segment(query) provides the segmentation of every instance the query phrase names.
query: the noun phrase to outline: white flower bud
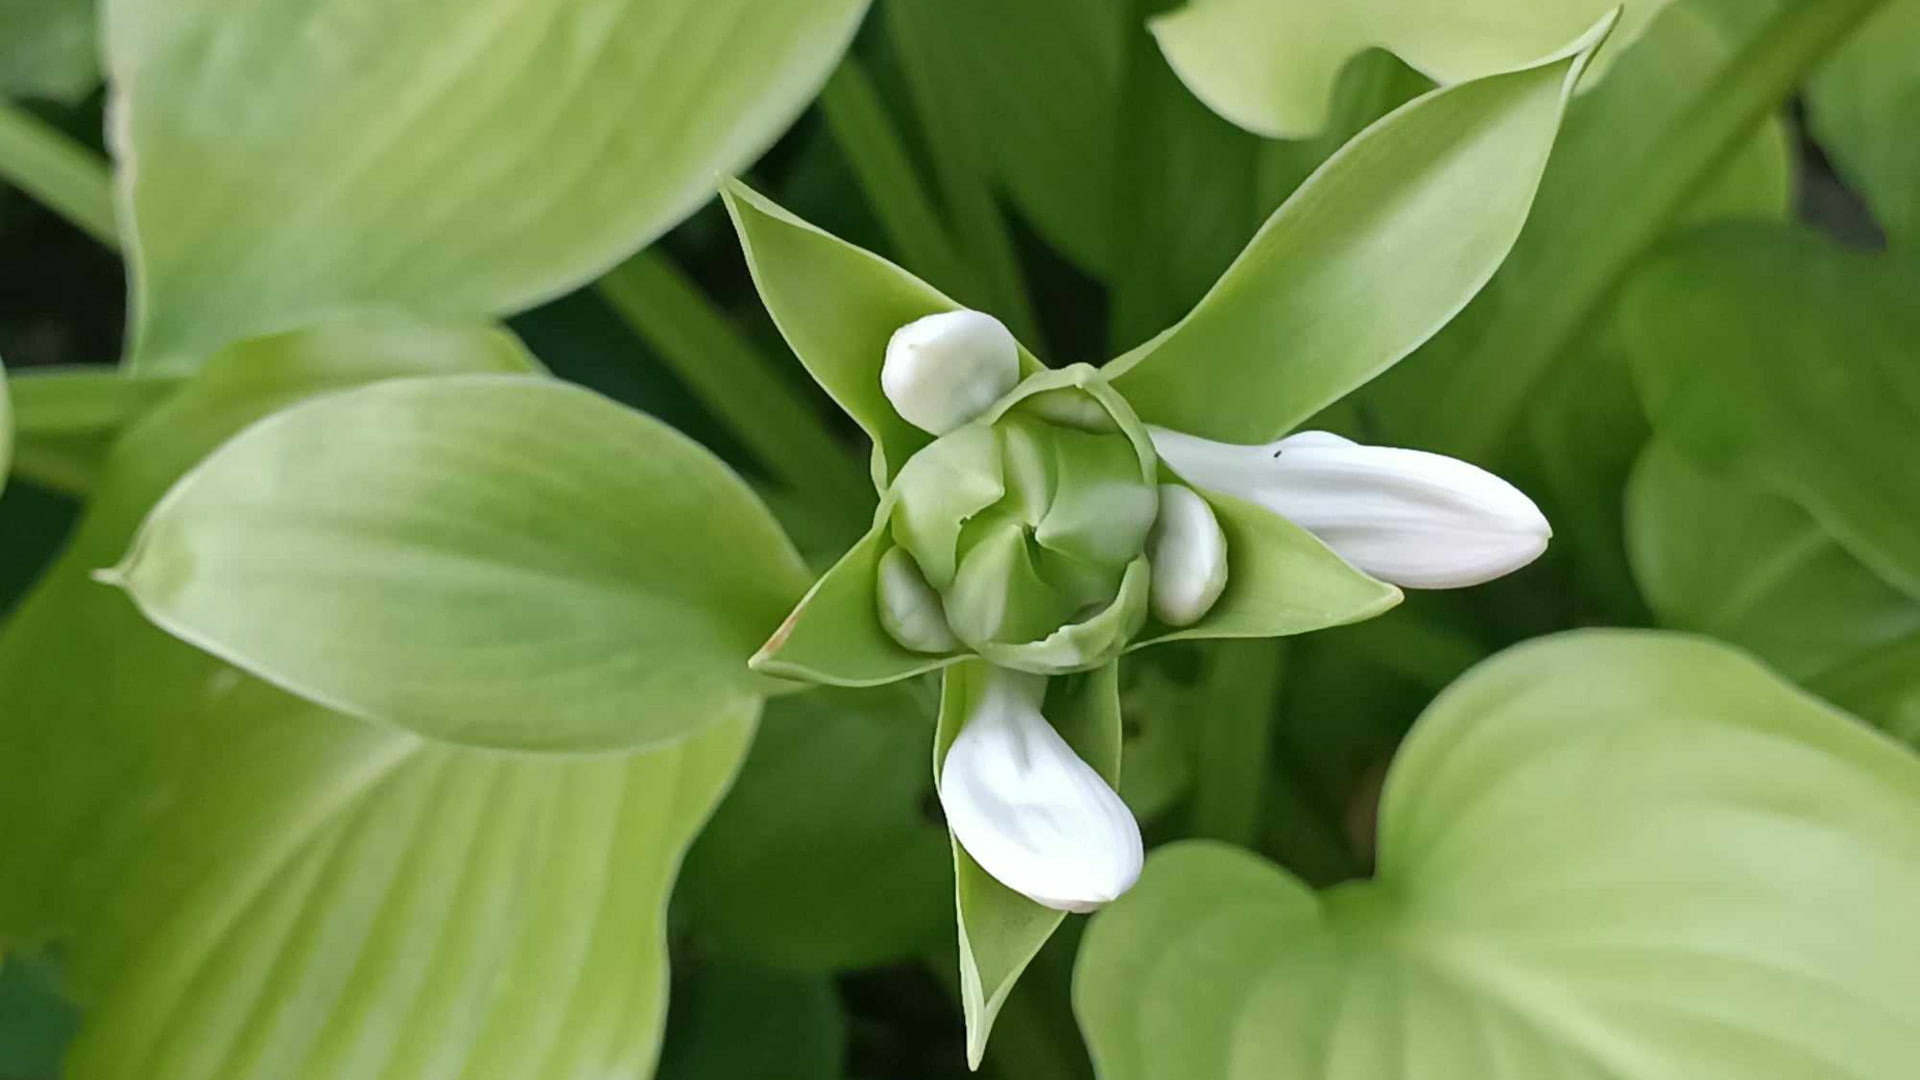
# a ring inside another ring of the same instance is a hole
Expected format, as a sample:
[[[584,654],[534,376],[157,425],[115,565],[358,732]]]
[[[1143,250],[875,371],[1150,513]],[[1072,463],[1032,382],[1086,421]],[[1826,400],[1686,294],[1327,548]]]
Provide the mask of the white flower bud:
[[[894,547],[879,559],[877,575],[878,616],[883,627],[895,641],[911,651],[938,654],[957,650],[959,642],[948,625],[941,600],[906,549]]]
[[[1020,374],[1018,345],[1007,327],[991,316],[978,311],[962,310],[927,316],[903,326],[892,335],[887,347],[881,375],[882,389],[898,413],[915,426],[934,435],[944,435],[979,416],[1017,384]]]
[[[1410,588],[1454,588],[1482,583],[1526,566],[1544,551],[1552,530],[1537,506],[1513,485],[1467,462],[1423,451],[1361,445],[1323,431],[1302,433],[1265,446],[1231,445],[1153,427],[1153,444],[1165,463],[1192,485],[1254,502],[1308,530],[1357,568],[1388,582]]]
[[[1227,552],[1225,536],[1209,503],[1192,489],[1180,485],[1159,484],[1159,512],[1146,546],[1151,561],[1150,598],[1152,615],[1167,626],[1182,627],[1197,623],[1219,598],[1227,580]]]
[[[994,667],[984,691],[946,755],[938,786],[942,807],[955,838],[980,867],[1003,884],[1047,907],[1083,913],[1117,898],[1137,881],[1143,862],[1143,846],[1137,823],[1122,800],[1091,766],[1081,760],[1041,713],[1046,678]]]

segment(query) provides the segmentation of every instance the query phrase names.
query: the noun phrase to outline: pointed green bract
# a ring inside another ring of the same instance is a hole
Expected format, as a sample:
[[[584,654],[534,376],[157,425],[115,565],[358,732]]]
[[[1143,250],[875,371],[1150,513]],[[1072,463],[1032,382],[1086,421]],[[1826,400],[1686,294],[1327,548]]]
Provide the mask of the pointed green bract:
[[[766,690],[745,661],[804,587],[805,569],[771,517],[743,482],[704,449],[663,425],[586,390],[538,377],[469,376],[395,381],[298,405],[246,431],[185,477],[151,515],[113,576],[161,627],[279,685],[337,709],[458,744],[499,748],[601,750],[663,745],[741,710]]]
[[[774,676],[836,686],[861,687],[882,685],[939,668],[959,659],[959,654],[929,654],[908,650],[887,633],[879,617],[878,577],[881,557],[894,545],[885,519],[892,503],[883,501],[879,522],[814,584],[751,659],[753,669]]]
[[[614,265],[690,213],[713,193],[716,175],[739,168],[770,144],[817,91],[864,13],[865,0],[570,0],[531,5],[513,0],[416,0],[399,7],[379,0],[111,0],[105,6],[108,67],[113,75],[122,218],[135,272],[134,358],[143,367],[180,370],[220,344],[359,310],[392,307],[459,317],[510,312],[566,291]]]
[[[511,336],[488,329],[387,325],[395,358],[372,323],[254,342],[210,360],[198,378],[130,430],[111,456],[73,546],[0,633],[0,688],[11,708],[0,734],[0,815],[40,827],[0,831],[0,939],[59,939],[68,990],[82,1009],[85,1023],[63,1067],[76,1080],[280,1078],[294,1080],[371,1080],[443,1070],[476,1080],[575,1079],[647,1075],[660,1038],[666,989],[666,898],[680,853],[729,778],[753,725],[751,703],[670,749],[644,754],[546,758],[447,748],[330,713],[254,680],[156,629],[88,574],[123,552],[136,525],[178,474],[250,422],[307,394],[394,375],[534,370]]]
[[[1920,460],[1913,448],[1920,421],[1920,314],[1909,301],[1920,289],[1920,269],[1896,257],[1851,253],[1811,233],[1777,226],[1728,226],[1694,234],[1637,273],[1622,299],[1621,330],[1654,429],[1702,465],[1788,498],[1807,510],[1858,559],[1908,595],[1920,597]]]
[[[1225,117],[1252,131],[1272,137],[1295,138],[1314,134],[1326,123],[1329,102],[1340,71],[1352,57],[1368,48],[1385,48],[1439,83],[1454,83],[1522,66],[1551,52],[1614,10],[1621,14],[1615,49],[1627,46],[1668,0],[1650,0],[1621,6],[1613,0],[1467,0],[1463,3],[1414,5],[1397,0],[1361,0],[1331,5],[1309,0],[1191,0],[1186,5],[1151,22],[1152,29],[1168,59],[1194,93]]]
[[[1384,613],[1402,601],[1400,589],[1369,576],[1344,561],[1310,533],[1258,505],[1226,495],[1203,492],[1227,540],[1228,579],[1219,599],[1194,626],[1175,629],[1151,622],[1136,641],[1135,648],[1169,640],[1219,638],[1256,638],[1293,635],[1356,622]]]
[[[1557,57],[1519,71],[1492,76],[1434,92],[1401,108],[1367,129],[1328,161],[1272,216],[1215,286],[1183,321],[1113,363],[1110,376],[1147,422],[1223,441],[1257,444],[1282,434],[1378,374],[1433,335],[1474,296],[1506,256],[1526,219],[1568,98],[1611,23],[1609,19]]]
[[[1066,917],[1064,912],[1043,906],[992,879],[953,841],[962,1001],[966,1021],[969,1065],[979,1067],[995,1018],[1022,972]],[[1116,663],[1090,672],[1051,680],[1041,711],[1075,752],[1111,785],[1119,785],[1122,728]],[[949,669],[944,677],[934,755],[936,785],[949,748],[960,733],[991,669],[983,662],[973,660]]]
[[[1212,843],[1181,843],[1157,851],[1136,889],[1093,920],[1076,969],[1075,1007],[1103,1079],[1390,1080],[1414,1074],[1439,1080],[1527,1080],[1550,1075],[1640,1080],[1719,1075],[1791,1080],[1896,1080],[1911,1071],[1911,1033],[1920,1016],[1912,988],[1920,947],[1906,900],[1920,888],[1920,757],[1795,690],[1742,655],[1703,640],[1644,632],[1578,632],[1519,646],[1470,672],[1427,710],[1390,770],[1382,803],[1377,877],[1317,894],[1257,856]]]
[[[961,305],[892,263],[808,224],[737,181],[722,189],[760,296],[788,344],[814,378],[874,441],[873,471],[876,487],[884,489],[908,458],[934,439],[899,416],[884,394],[879,380],[887,343],[895,331],[921,317],[960,309]],[[1022,374],[1038,371],[1039,363],[1022,348]]]

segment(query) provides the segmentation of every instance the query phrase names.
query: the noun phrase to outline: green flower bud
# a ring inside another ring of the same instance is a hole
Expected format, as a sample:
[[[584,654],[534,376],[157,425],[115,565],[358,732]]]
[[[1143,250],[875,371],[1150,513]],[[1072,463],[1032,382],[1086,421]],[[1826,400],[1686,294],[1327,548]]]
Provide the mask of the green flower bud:
[[[896,610],[894,598],[909,595],[910,584],[899,567],[909,565],[937,600],[951,634],[971,651],[1002,666],[1048,675],[1097,667],[1122,651],[1147,618],[1150,575],[1146,542],[1159,512],[1156,457],[1138,420],[1092,368],[1082,366],[1033,376],[975,420],[944,435],[906,462],[895,482],[887,525],[897,549],[881,565],[880,601],[887,630],[905,647],[932,652],[933,635],[900,627],[894,610],[931,611],[926,597]]]

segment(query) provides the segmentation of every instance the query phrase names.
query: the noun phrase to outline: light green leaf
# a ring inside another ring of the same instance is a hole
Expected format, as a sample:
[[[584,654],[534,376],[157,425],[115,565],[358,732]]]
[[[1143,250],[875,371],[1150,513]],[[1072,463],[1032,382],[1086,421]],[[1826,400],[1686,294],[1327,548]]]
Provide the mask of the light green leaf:
[[[689,855],[678,895],[696,945],[703,952],[805,971],[848,970],[911,959],[942,938],[952,918],[951,866],[945,831],[928,812],[933,792],[925,767],[931,753],[934,706],[923,682],[872,691],[819,691],[772,701],[739,778]]]
[[[660,746],[745,711],[767,689],[747,668],[747,657],[804,588],[805,568],[763,506],[741,480],[703,448],[654,420],[578,387],[537,377],[467,376],[393,381],[290,408],[241,434],[186,476],[154,510],[113,576],[156,624],[267,680],[333,708],[461,745],[572,750]]]
[[[1568,96],[1609,23],[1603,23],[1569,51],[1536,66],[1447,88],[1418,99],[1371,126],[1332,158],[1274,214],[1216,286],[1183,321],[1113,363],[1114,382],[1148,422],[1223,441],[1253,443],[1272,439],[1375,376],[1431,336],[1469,301],[1502,261],[1525,220]]]
[[[181,370],[219,344],[358,310],[390,306],[457,317],[517,310],[586,282],[674,225],[712,195],[717,175],[743,166],[775,138],[816,92],[854,32],[866,0],[480,0],[421,0],[398,6],[378,0],[106,0],[107,61],[115,84],[121,210],[134,263],[135,359],[150,370]]]
[[[1750,650],[1787,675],[1805,683],[1862,654],[1920,633],[1920,601],[1901,593],[1862,566],[1804,511],[1781,496],[1757,491],[1697,467],[1668,442],[1657,438],[1642,455],[1627,490],[1628,548],[1639,585],[1664,626],[1710,634]]]
[[[994,1021],[1019,977],[1066,916],[1060,911],[1045,907],[993,880],[954,840],[953,845],[962,1001],[967,1027],[969,1065],[979,1067]],[[1111,784],[1118,785],[1123,732],[1116,663],[1091,672],[1051,679],[1042,709],[1045,716],[1075,752]],[[945,673],[934,750],[934,770],[936,778],[978,695],[983,692],[989,665],[976,660],[952,667]]]
[[[1151,27],[1167,57],[1193,92],[1218,112],[1249,130],[1273,137],[1302,137],[1316,132],[1326,123],[1329,99],[1341,69],[1351,57],[1370,47],[1383,47],[1440,83],[1460,82],[1526,65],[1560,47],[1612,10],[1621,12],[1616,49],[1629,44],[1667,0],[1653,0],[1621,6],[1610,0],[1474,0],[1445,5],[1389,0],[1328,4],[1307,0],[1192,0],[1186,6],[1152,21]]]
[[[1195,626],[1174,630],[1153,622],[1136,641],[1135,648],[1164,641],[1212,638],[1259,638],[1294,635],[1365,620],[1389,610],[1403,599],[1401,591],[1352,567],[1305,530],[1256,504],[1218,493],[1201,492],[1214,511],[1227,540],[1228,582],[1218,601]]]
[[[1824,149],[1833,157],[1839,169],[1863,194],[1881,225],[1900,244],[1920,243],[1920,145],[1912,136],[1920,126],[1920,65],[1913,59],[1920,50],[1920,0],[1892,0],[1873,18],[1867,21],[1812,78],[1807,95],[1809,120]]]
[[[85,1026],[65,1068],[70,1079],[365,1080],[436,1073],[478,1080],[563,1080],[646,1075],[659,1040],[665,988],[664,901],[681,851],[745,750],[752,709],[670,749],[648,754],[537,758],[432,746],[411,735],[351,721],[274,690],[161,633],[88,573],[123,551],[136,524],[177,475],[244,425],[304,393],[382,376],[529,369],[503,334],[452,330],[411,361],[380,356],[372,327],[256,342],[213,359],[189,387],[130,431],[113,455],[73,547],[0,635],[0,694],[10,707],[0,731],[0,817],[36,828],[0,830],[0,937],[58,935]],[[400,336],[421,346],[426,330]]]
[[[95,6],[92,0],[0,0],[0,97],[41,97],[72,104],[91,93],[100,81]]]
[[[784,338],[814,378],[874,441],[872,474],[877,488],[884,488],[909,457],[933,439],[898,415],[883,393],[879,379],[887,344],[895,330],[923,316],[960,309],[959,305],[919,279],[878,256],[847,243],[807,223],[737,181],[722,190],[760,296]],[[1039,363],[1022,348],[1023,375],[1039,370]]]
[[[1383,800],[1377,877],[1317,894],[1253,854],[1208,843],[1183,843],[1158,850],[1136,889],[1096,918],[1083,944],[1074,987],[1077,1011],[1103,1080],[1393,1078],[1648,1080],[1714,1076],[1761,1080],[1897,1080],[1911,1074],[1920,950],[1908,900],[1920,890],[1920,758],[1788,686],[1742,655],[1702,640],[1644,632],[1580,632],[1525,644],[1473,670],[1428,709],[1391,769]]]
[[[1802,505],[1854,556],[1907,594],[1920,597],[1920,457],[1912,451],[1920,414],[1920,315],[1910,301],[1920,287],[1920,270],[1891,258],[1850,253],[1807,232],[1757,225],[1728,226],[1693,234],[1639,271],[1622,297],[1621,330],[1654,428],[1702,465]]]
[[[32,370],[13,376],[10,385],[14,409],[14,470],[39,484],[81,496],[92,490],[106,457],[121,432],[179,388],[180,378],[142,376],[110,368],[76,367]]]

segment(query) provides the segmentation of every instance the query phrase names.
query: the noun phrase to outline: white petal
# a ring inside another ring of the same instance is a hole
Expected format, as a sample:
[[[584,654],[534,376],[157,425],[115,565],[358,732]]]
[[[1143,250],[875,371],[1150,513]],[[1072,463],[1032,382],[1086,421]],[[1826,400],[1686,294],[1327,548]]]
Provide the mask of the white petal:
[[[1542,554],[1551,536],[1550,526],[1536,505],[1511,484],[1467,462],[1421,451],[1361,445],[1325,432],[1305,432],[1265,446],[1233,446],[1154,427],[1151,432],[1157,452],[1174,471],[1193,485],[1256,502],[1308,530],[1355,566],[1376,577],[1408,588],[1450,588],[1479,584],[1521,568]]]
[[[1150,599],[1153,616],[1169,626],[1180,627],[1194,625],[1217,601],[1227,582],[1227,542],[1212,508],[1203,497],[1184,485],[1159,485],[1159,511],[1146,547],[1151,560]]]
[[[886,552],[879,561],[877,575],[878,616],[885,630],[904,648],[923,653],[944,653],[954,651],[960,644],[948,624],[941,599],[925,578],[918,565],[904,548],[895,547]]]
[[[997,668],[990,673],[986,689],[947,753],[938,790],[950,830],[967,853],[993,878],[1039,903],[1058,910],[1085,912],[1117,898],[1137,881],[1144,857],[1138,824],[1115,791],[1073,751],[1040,712],[1046,678]]]
[[[927,316],[897,329],[888,343],[881,373],[882,389],[898,413],[910,423],[934,435],[946,434],[980,415],[1015,386],[1019,378],[1018,346],[1013,336],[999,320],[978,311],[964,310]]]

